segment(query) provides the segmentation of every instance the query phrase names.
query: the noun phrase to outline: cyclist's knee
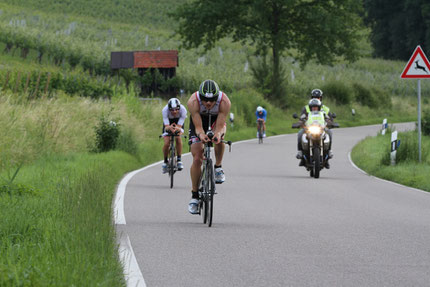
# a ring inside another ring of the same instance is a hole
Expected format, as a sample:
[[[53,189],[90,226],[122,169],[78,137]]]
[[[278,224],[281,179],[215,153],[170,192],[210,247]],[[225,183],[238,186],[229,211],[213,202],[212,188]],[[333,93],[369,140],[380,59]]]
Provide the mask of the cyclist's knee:
[[[197,155],[193,155],[193,163],[194,165],[201,166],[203,161],[203,156]]]

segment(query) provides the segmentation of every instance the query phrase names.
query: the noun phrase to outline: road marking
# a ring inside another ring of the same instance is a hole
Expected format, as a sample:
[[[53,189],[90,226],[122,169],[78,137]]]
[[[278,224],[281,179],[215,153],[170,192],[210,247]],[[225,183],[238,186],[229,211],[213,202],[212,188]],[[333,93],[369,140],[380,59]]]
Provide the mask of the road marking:
[[[144,279],[138,264],[134,253],[131,244],[129,237],[125,232],[122,232],[120,236],[120,242],[119,251],[120,257],[124,267],[124,276],[127,282],[127,286],[140,287],[145,287],[147,286]]]
[[[129,181],[132,177],[138,173],[163,162],[164,161],[160,161],[147,166],[146,166],[142,168],[131,172],[125,175],[118,185],[117,191],[115,196],[114,211],[115,224],[121,224],[125,225],[126,221],[124,213],[124,199],[126,186]]]
[[[401,187],[408,188],[412,190],[422,192],[428,194],[430,194],[430,193],[424,190],[419,189],[400,184],[392,181],[387,180],[371,175],[366,172],[358,167],[352,160],[351,157],[351,150],[348,154],[348,158],[351,164],[351,165],[364,174],[369,176],[380,181],[393,184]]]

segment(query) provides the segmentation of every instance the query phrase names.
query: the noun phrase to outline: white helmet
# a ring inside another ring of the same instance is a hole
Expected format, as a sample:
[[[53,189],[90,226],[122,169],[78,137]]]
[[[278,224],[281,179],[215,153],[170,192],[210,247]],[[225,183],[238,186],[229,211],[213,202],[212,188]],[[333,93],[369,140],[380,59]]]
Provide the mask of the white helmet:
[[[180,109],[180,101],[176,98],[171,98],[168,102],[168,106],[169,110],[176,109],[174,110],[179,109]]]
[[[258,106],[256,111],[258,112],[262,112],[263,110],[264,109],[260,106]]]

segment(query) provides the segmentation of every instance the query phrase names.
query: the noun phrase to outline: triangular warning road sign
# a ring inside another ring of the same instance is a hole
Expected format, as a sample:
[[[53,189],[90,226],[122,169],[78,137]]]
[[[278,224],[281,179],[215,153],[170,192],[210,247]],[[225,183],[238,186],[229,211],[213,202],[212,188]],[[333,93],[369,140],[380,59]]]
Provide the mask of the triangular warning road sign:
[[[400,77],[403,78],[430,78],[430,65],[429,61],[423,51],[421,47],[418,45],[415,50]]]

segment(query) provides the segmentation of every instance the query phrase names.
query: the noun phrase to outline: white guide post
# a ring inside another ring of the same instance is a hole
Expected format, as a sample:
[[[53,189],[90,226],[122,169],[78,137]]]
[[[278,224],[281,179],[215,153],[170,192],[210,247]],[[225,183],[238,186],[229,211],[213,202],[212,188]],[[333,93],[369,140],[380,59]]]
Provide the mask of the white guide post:
[[[387,126],[387,119],[384,119],[382,125],[382,129],[381,134],[384,135],[385,135],[388,124]]]

